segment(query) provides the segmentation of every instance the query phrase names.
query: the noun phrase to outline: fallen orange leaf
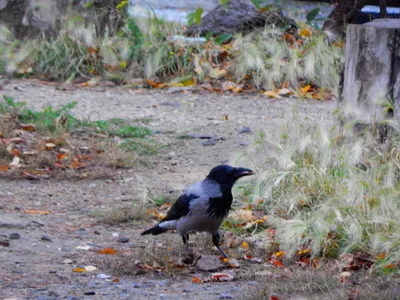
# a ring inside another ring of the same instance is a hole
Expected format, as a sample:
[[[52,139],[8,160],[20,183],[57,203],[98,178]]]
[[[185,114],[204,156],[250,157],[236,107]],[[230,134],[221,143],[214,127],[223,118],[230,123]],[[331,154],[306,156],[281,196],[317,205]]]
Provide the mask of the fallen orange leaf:
[[[60,153],[59,155],[58,153],[57,160],[59,161],[63,160],[67,155],[66,153]]]
[[[302,93],[307,93],[309,90],[310,92],[311,86],[312,85],[308,85],[300,89]]]
[[[86,272],[86,270],[85,269],[80,267],[76,267],[73,271],[73,272],[82,273]]]
[[[277,267],[279,268],[283,268],[284,266],[281,260],[270,260],[271,264],[272,264]]]
[[[113,255],[119,252],[119,251],[112,248],[105,248],[103,249],[95,251],[100,254],[104,254]]]
[[[386,256],[386,254],[382,253],[377,256],[379,260],[380,259],[384,259]]]
[[[247,242],[242,242],[242,248],[247,249],[249,246]]]
[[[164,83],[157,83],[149,79],[148,80],[147,78],[146,83],[155,88],[162,88],[166,86],[166,84]]]
[[[286,254],[285,253],[284,251],[278,251],[280,252],[276,252],[274,255],[278,258]]]
[[[228,115],[224,115],[223,118],[223,120],[228,121],[226,120],[230,120],[229,119]]]
[[[46,215],[50,213],[49,211],[45,210],[41,211],[37,210],[31,210],[28,209],[24,210],[24,213],[37,214],[42,214]]]
[[[389,265],[385,265],[384,268],[387,269],[392,269],[396,268],[396,264],[387,264]]]
[[[272,296],[271,295],[270,300],[278,300],[280,299],[276,296]]]
[[[194,277],[193,279],[192,277],[192,281],[191,279],[192,283],[197,283],[197,284],[201,283],[201,279],[196,277]]]
[[[297,252],[298,255],[303,255],[307,253],[310,253],[312,249],[310,248],[308,248]]]
[[[119,279],[117,277],[112,280],[112,281],[116,283],[120,282],[119,281]]]
[[[0,171],[5,172],[9,169],[9,167],[4,165],[2,166],[0,166]]]

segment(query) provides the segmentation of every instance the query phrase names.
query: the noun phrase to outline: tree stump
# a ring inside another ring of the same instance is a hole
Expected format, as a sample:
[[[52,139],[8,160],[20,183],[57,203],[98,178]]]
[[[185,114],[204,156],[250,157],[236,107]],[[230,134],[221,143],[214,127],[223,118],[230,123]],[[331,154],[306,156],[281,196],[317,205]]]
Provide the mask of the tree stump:
[[[379,124],[396,114],[399,119],[400,115],[400,73],[400,19],[380,19],[361,25],[349,25],[347,31],[346,56],[343,83],[339,92],[339,103],[346,119],[355,120],[363,124],[371,124],[371,120]]]

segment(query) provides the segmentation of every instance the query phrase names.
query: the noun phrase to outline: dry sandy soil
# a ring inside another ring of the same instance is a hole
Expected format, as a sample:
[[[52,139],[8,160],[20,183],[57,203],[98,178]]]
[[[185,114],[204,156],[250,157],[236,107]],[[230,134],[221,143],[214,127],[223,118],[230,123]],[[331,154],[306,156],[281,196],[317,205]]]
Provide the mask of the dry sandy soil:
[[[158,238],[139,236],[142,229],[150,225],[151,220],[134,224],[109,225],[99,222],[97,216],[115,207],[132,207],[132,201],[146,201],[149,197],[181,191],[186,185],[202,179],[213,166],[222,163],[234,163],[237,158],[262,130],[270,137],[277,135],[283,124],[292,120],[294,111],[301,118],[324,124],[333,123],[333,113],[337,102],[302,101],[288,98],[273,100],[259,95],[227,95],[188,91],[178,92],[173,90],[157,91],[148,90],[138,91],[112,87],[80,88],[64,91],[31,80],[15,80],[4,87],[1,93],[27,102],[28,107],[39,109],[49,105],[54,107],[74,101],[79,102],[72,112],[76,117],[93,120],[119,118],[134,120],[147,120],[147,126],[156,132],[153,138],[168,146],[158,154],[144,159],[152,163],[138,163],[133,169],[120,171],[107,180],[49,180],[37,181],[0,179],[0,240],[9,239],[10,247],[0,246],[0,299],[187,299],[236,299],[256,282],[249,280],[237,280],[233,282],[194,284],[190,278],[209,276],[194,267],[184,274],[176,274],[172,277],[152,272],[119,276],[119,282],[112,282],[118,272],[107,263],[110,256],[97,254],[94,250],[109,247],[132,253],[149,245],[168,244],[176,248],[182,247],[180,238],[173,234]],[[195,131],[223,138],[213,145],[205,146],[195,139],[182,139],[178,137]],[[97,271],[82,273],[72,272],[76,266],[96,265]],[[49,210],[49,215],[34,215],[22,213],[24,209]],[[247,133],[239,133],[245,125],[252,130]],[[20,239],[10,239],[12,233],[19,233]],[[120,237],[130,238],[128,243],[119,242]],[[218,256],[216,249],[209,249],[208,253]],[[102,278],[99,274],[110,275],[110,279]]]

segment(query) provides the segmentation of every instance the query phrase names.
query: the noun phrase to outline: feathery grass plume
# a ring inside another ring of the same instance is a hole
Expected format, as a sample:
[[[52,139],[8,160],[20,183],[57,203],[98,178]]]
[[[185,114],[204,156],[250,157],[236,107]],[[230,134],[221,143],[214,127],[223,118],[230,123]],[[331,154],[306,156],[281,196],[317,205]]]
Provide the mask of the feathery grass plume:
[[[284,33],[283,29],[275,28],[266,28],[261,31],[255,31],[245,36],[239,35],[235,36],[234,48],[235,52],[232,69],[237,80],[241,80],[247,75],[251,75],[253,83],[257,88],[271,89],[276,84],[287,82],[296,87],[300,81],[304,81],[335,91],[339,80],[340,69],[343,62],[343,49],[339,47],[335,47],[329,44],[324,34],[320,32],[315,33],[300,44],[296,43],[291,44],[281,39]]]
[[[376,266],[380,267],[397,262],[400,256],[400,204],[399,200],[400,190],[400,140],[397,135],[392,135],[389,147],[379,144],[370,133],[358,137],[350,126],[340,130],[334,127],[330,129],[322,126],[299,125],[295,120],[287,131],[287,138],[272,143],[263,134],[240,160],[246,160],[246,165],[253,165],[260,177],[252,189],[253,193],[252,198],[263,201],[264,210],[269,216],[269,224],[277,229],[277,236],[281,249],[292,255],[300,249],[311,246],[314,256],[335,257],[342,253],[360,251],[376,256],[381,253],[385,254],[385,260]]]

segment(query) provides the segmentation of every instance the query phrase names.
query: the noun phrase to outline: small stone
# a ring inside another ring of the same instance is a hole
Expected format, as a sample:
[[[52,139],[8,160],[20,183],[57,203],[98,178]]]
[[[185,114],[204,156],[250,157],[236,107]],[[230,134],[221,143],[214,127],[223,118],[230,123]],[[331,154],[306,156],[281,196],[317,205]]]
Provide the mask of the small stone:
[[[96,295],[96,293],[92,291],[87,291],[89,292],[84,292],[84,295],[91,296]]]
[[[93,233],[97,235],[98,235],[102,234],[97,230],[93,230],[95,231]]]
[[[45,226],[45,223],[39,220],[32,220],[32,223],[36,224],[40,226]]]
[[[251,133],[252,131],[250,127],[246,126],[244,126],[239,132],[239,134],[247,133]]]
[[[120,237],[118,240],[118,242],[122,243],[126,243],[129,242],[129,238],[125,237]]]
[[[45,235],[42,235],[41,238],[42,241],[52,242],[52,240],[49,236]]]
[[[178,164],[178,161],[174,160],[172,160],[171,163],[172,166],[174,166]]]
[[[189,293],[193,291],[189,289],[188,289],[183,289],[182,291],[186,293]]]
[[[233,296],[229,294],[221,293],[219,299],[233,299]]]
[[[208,139],[206,140],[201,140],[200,143],[201,144],[204,146],[212,146],[216,144],[216,143],[215,139]]]
[[[58,272],[55,270],[50,270],[49,273],[52,274],[56,274]]]
[[[19,233],[12,233],[9,235],[9,239],[14,240],[22,238],[21,237]]]
[[[253,281],[247,282],[248,285],[253,285],[251,286],[257,285],[257,282]]]
[[[112,237],[119,237],[119,233],[114,232],[113,234],[112,232]]]
[[[72,264],[74,261],[71,259],[65,259],[63,262],[63,264]]]
[[[191,133],[187,136],[189,136],[195,139],[214,139],[215,137],[215,136],[211,134],[201,133]]]

